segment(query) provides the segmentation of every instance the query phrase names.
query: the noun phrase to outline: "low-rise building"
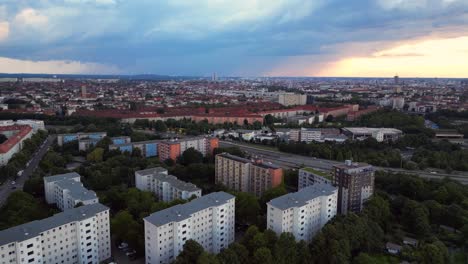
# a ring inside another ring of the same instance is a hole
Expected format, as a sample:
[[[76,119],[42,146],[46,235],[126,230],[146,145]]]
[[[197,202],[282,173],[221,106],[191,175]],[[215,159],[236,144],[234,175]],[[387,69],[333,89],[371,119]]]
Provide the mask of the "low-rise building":
[[[57,141],[59,146],[61,146],[66,143],[87,139],[92,140],[99,141],[103,139],[103,138],[107,136],[107,132],[94,132],[90,133],[85,133],[65,134],[61,134],[57,135]]]
[[[187,203],[174,206],[154,213],[144,219],[145,235],[145,240],[146,264],[163,264],[172,263],[181,252],[186,241],[192,239],[199,243],[207,252],[215,254],[228,247],[235,240],[235,196],[224,192],[215,192],[193,200]]]
[[[109,215],[109,208],[101,204],[97,204],[87,205],[59,213],[51,217],[41,220],[34,221],[7,229],[0,232],[0,254],[2,263],[15,263],[19,264],[40,263],[100,263],[111,257],[111,245]]]
[[[85,205],[94,204],[99,202],[98,198],[95,192],[90,190],[86,189],[80,181],[80,175],[75,172],[63,174],[46,177],[43,177],[46,202],[49,204],[56,204],[58,208],[64,211],[75,208],[77,205],[81,204]]]
[[[115,143],[109,146],[109,150],[118,150],[122,152],[122,153],[127,152],[132,154],[133,150],[138,149],[143,157],[149,158],[158,156],[158,146],[160,142],[160,140],[152,140],[150,141],[144,141],[129,143],[131,142],[118,144]],[[120,139],[115,142],[121,142],[124,140]]]
[[[273,231],[279,235],[284,232],[288,232],[293,234],[297,241],[303,240],[307,241],[311,241],[315,235],[319,232],[322,227],[336,215],[337,211],[337,188],[327,184],[316,184],[302,189],[295,193],[291,193],[275,198],[267,203],[267,228]]]
[[[342,129],[343,133],[353,140],[363,140],[367,138],[371,137],[375,139],[379,142],[388,141],[396,141],[402,136],[403,132],[400,130],[392,128],[377,128],[357,127],[346,127]]]
[[[161,167],[148,169],[135,172],[135,180],[136,188],[140,189],[140,190],[153,192],[159,199],[166,202],[178,199],[189,199],[192,197],[201,197],[202,192],[200,188],[193,184],[181,181],[174,176],[168,175],[168,171]]]

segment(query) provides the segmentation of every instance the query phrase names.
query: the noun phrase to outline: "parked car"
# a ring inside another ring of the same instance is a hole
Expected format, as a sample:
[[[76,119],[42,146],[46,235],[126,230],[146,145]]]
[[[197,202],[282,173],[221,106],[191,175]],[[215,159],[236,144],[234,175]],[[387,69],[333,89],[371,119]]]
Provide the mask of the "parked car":
[[[134,250],[130,250],[132,251],[126,252],[126,256],[130,256],[136,254],[136,251]]]
[[[123,242],[117,247],[120,249],[124,249],[128,247],[128,243]]]

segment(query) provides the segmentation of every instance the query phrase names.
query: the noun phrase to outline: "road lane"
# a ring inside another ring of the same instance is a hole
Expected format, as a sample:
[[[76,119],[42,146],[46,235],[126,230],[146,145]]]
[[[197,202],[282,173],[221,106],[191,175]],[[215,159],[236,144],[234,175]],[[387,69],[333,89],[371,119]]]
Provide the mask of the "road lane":
[[[316,158],[298,155],[260,148],[250,145],[234,142],[220,141],[220,147],[229,147],[236,146],[256,157],[260,158],[267,162],[271,162],[285,168],[290,168],[297,169],[305,166],[319,168],[319,169],[328,170],[332,169],[333,165],[342,163],[337,161]],[[436,179],[442,179],[446,177],[450,178],[464,184],[468,184],[468,174],[464,172],[453,172],[452,174],[442,173],[433,173],[428,171],[414,170],[408,170],[396,168],[374,167],[378,170],[381,170],[398,173],[414,174],[423,178]]]
[[[5,182],[0,188],[0,207],[5,202],[11,193],[17,190],[22,190],[24,185],[25,181],[30,178],[35,170],[38,166],[43,157],[47,152],[49,148],[53,143],[57,137],[54,135],[49,135],[40,147],[33,155],[29,163],[23,171],[23,174],[15,180],[17,184],[13,185],[11,183],[11,179]],[[17,189],[11,189],[14,185]]]

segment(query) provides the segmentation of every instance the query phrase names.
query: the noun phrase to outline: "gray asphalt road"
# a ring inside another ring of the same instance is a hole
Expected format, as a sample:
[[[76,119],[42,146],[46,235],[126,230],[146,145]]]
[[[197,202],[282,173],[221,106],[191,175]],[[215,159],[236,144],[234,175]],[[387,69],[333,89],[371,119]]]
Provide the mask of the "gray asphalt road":
[[[53,143],[57,137],[54,135],[49,135],[42,145],[40,147],[34,154],[26,168],[23,170],[23,174],[15,180],[17,184],[12,185],[10,180],[4,183],[0,188],[0,206],[3,204],[11,193],[17,190],[22,190],[24,184],[27,179],[33,174],[34,170],[38,167],[39,163],[43,157],[46,153],[48,149]],[[11,189],[14,185],[17,189]]]
[[[295,168],[295,169],[307,166],[318,168],[325,170],[329,170],[336,164],[340,163],[340,162],[303,156],[263,149],[250,145],[240,144],[236,142],[220,141],[220,147],[238,146],[238,147],[254,156],[261,158],[265,161],[274,163],[285,168]],[[440,179],[448,177],[463,184],[468,184],[468,173],[462,172],[454,172],[451,174],[444,173],[439,171],[435,173],[432,171],[428,171],[397,169],[392,168],[376,167],[379,170],[412,174],[419,175],[420,177],[434,179]]]

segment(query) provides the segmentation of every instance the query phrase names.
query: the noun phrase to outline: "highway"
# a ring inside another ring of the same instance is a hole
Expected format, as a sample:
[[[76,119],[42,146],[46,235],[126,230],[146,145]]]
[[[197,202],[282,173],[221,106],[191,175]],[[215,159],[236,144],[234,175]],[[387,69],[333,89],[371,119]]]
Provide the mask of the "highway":
[[[0,188],[0,207],[5,202],[11,193],[17,190],[22,190],[25,182],[28,178],[30,178],[33,173],[38,166],[43,157],[47,152],[49,148],[53,143],[57,137],[54,135],[49,135],[44,142],[40,147],[33,155],[29,163],[23,171],[23,174],[15,180],[17,184],[13,185],[11,183],[11,179],[5,182]],[[17,188],[13,190],[13,186]]]
[[[236,146],[253,156],[260,158],[267,162],[270,162],[287,169],[297,169],[305,166],[328,170],[332,169],[333,165],[341,163],[336,161],[316,158],[280,152],[277,150],[270,150],[263,148],[254,146],[251,144],[245,144],[234,142],[224,141],[220,141],[220,147],[229,147]],[[377,170],[382,170],[392,172],[404,173],[417,175],[423,178],[434,179],[442,179],[447,177],[460,182],[460,183],[468,185],[468,173],[464,172],[454,172],[450,174],[438,171],[434,173],[436,171],[407,170],[403,169],[380,167],[376,167]]]

